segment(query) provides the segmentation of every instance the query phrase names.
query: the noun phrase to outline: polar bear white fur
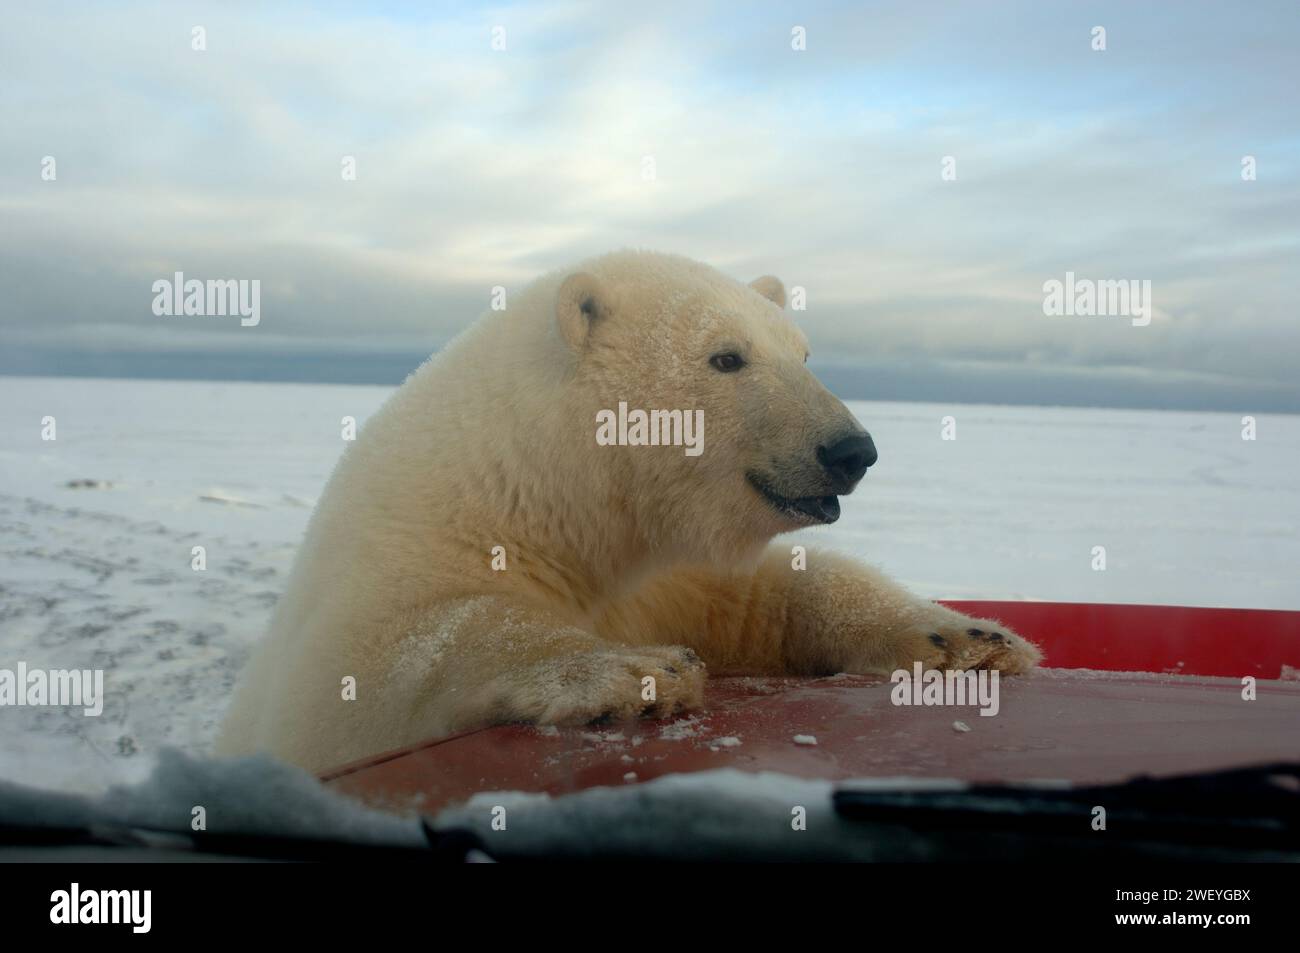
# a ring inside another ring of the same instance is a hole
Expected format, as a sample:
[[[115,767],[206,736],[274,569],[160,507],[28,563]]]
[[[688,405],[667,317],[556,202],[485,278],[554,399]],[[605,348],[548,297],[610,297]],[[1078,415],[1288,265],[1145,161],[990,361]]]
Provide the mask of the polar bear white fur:
[[[700,705],[705,670],[758,674],[877,673],[912,667],[1030,669],[1038,650],[1008,630],[914,597],[865,566],[836,555],[809,551],[805,569],[795,569],[789,548],[764,548],[774,535],[838,516],[838,494],[848,493],[876,454],[864,429],[806,368],[807,340],[784,312],[785,293],[780,281],[766,276],[747,286],[684,257],[620,251],[541,278],[498,311],[490,311],[411,376],[363,427],[340,461],[315,511],[268,636],[253,655],[233,700],[217,748],[226,754],[263,750],[316,771],[456,730],[500,722],[568,723],[670,712]],[[598,442],[597,429],[622,403],[633,410],[703,411],[702,453],[680,446]]]

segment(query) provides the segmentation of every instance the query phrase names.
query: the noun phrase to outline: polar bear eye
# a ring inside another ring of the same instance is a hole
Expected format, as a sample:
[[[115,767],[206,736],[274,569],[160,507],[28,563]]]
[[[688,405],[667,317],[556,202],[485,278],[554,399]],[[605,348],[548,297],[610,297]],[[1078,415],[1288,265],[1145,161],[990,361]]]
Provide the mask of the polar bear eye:
[[[744,365],[743,359],[737,354],[733,352],[727,352],[711,356],[709,363],[717,370],[726,373],[737,371]]]

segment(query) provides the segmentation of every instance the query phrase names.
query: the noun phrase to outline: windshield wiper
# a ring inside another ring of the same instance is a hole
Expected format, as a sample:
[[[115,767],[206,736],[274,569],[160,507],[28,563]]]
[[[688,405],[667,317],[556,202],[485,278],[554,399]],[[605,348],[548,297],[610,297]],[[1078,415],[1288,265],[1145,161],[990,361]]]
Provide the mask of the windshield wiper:
[[[97,824],[81,827],[0,824],[0,849],[34,849],[85,848],[108,850],[118,848],[149,853],[187,854],[254,860],[295,862],[340,861],[464,862],[475,853],[487,860],[487,854],[478,835],[463,829],[435,830],[427,820],[420,825],[426,842],[422,845],[403,845],[273,835],[178,831],[117,824]]]
[[[975,784],[945,789],[847,784],[833,792],[835,812],[844,819],[881,824],[895,824],[929,834],[978,831],[1071,840],[1092,838],[1099,848],[1129,847],[1141,853],[1145,844],[1158,853],[1161,845],[1182,849],[1212,849],[1236,855],[1263,851],[1281,854],[1300,852],[1300,763],[1282,763],[1162,778],[1142,776],[1119,784],[1088,786],[1024,784]],[[1100,817],[1105,831],[1096,829]]]

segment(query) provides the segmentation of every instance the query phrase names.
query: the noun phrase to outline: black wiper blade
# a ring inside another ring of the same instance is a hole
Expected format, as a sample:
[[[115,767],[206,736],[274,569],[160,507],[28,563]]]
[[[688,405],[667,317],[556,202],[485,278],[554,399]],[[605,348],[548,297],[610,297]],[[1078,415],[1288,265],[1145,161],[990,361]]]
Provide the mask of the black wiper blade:
[[[487,853],[479,837],[471,831],[460,829],[435,830],[426,819],[421,825],[426,843],[421,846],[388,845],[301,838],[257,835],[250,836],[205,832],[194,834],[196,848],[205,852],[269,859],[304,861],[339,861],[343,860],[415,862],[419,863],[440,862],[463,863],[473,851],[485,857]]]
[[[440,862],[462,863],[475,854],[487,859],[488,855],[479,837],[470,831],[461,829],[435,829],[425,820],[421,826],[426,842],[422,845],[401,845],[255,834],[230,834],[200,831],[190,832],[120,825],[96,825],[81,827],[0,824],[0,848],[25,848],[93,847],[192,853],[204,856],[287,862],[346,861],[392,861],[421,863]]]
[[[948,789],[862,786],[845,785],[832,794],[836,813],[847,819],[902,825],[920,831],[978,830],[1067,837],[1092,835],[1096,807],[1104,808],[1107,841],[1174,843],[1182,847],[1219,846],[1287,851],[1300,850],[1300,763],[1282,763],[1163,778],[1141,776],[1119,784],[1091,786],[1048,786],[1032,784],[975,784]]]

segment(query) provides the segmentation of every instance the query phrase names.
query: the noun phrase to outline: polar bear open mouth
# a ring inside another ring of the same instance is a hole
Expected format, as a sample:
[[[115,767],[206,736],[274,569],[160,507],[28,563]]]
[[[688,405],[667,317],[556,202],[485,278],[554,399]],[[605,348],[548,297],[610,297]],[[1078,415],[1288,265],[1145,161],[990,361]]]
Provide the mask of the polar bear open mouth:
[[[829,524],[835,522],[840,516],[840,504],[836,495],[797,497],[786,497],[776,492],[762,477],[751,471],[746,474],[747,480],[776,510],[801,522]]]

